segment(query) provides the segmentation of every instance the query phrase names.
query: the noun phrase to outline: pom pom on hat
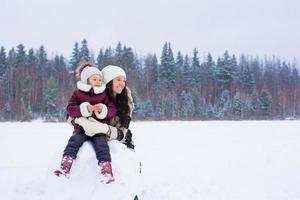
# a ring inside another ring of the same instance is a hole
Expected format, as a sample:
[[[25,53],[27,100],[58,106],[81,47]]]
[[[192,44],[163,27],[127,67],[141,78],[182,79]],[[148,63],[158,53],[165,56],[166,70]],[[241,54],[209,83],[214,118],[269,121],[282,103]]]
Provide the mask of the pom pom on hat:
[[[126,80],[126,74],[124,70],[120,67],[112,65],[109,65],[105,67],[102,70],[103,77],[105,84],[106,84],[115,78],[119,76],[121,76],[125,77]]]

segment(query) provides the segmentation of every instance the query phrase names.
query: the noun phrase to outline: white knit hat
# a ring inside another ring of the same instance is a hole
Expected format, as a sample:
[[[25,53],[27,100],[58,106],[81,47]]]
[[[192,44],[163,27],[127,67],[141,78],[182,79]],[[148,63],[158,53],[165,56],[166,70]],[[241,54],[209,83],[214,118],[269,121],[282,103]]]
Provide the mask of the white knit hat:
[[[105,67],[102,70],[102,72],[105,85],[106,84],[115,78],[119,76],[123,76],[126,80],[126,74],[124,70],[120,67],[112,65],[109,65]]]
[[[80,75],[80,81],[83,83],[87,84],[88,77],[89,79],[92,75],[97,74],[101,76],[102,78],[102,74],[101,72],[98,68],[94,67],[85,67],[82,71]]]

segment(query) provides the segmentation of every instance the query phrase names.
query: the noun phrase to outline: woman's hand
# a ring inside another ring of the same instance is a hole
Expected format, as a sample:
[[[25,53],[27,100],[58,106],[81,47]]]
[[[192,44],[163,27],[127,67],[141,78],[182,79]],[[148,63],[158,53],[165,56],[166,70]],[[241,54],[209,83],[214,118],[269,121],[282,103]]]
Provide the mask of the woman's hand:
[[[132,138],[132,134],[129,128],[127,131],[128,132],[126,132],[124,137],[123,140],[120,141],[120,142],[125,144],[127,147],[128,148],[131,150],[134,150],[134,142]]]

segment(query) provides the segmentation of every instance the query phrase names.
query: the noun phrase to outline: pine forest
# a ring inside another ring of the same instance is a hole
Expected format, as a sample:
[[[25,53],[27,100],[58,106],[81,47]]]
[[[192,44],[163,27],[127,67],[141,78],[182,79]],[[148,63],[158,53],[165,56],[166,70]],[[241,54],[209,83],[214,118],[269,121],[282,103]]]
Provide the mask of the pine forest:
[[[36,119],[42,119],[46,121],[66,121],[66,106],[71,95],[76,86],[75,70],[81,62],[91,61],[100,69],[108,65],[116,65],[122,67],[127,73],[127,85],[132,89],[135,106],[132,120],[253,120],[294,119],[300,116],[300,78],[296,61],[283,61],[276,57],[268,58],[255,57],[245,54],[237,56],[225,50],[223,55],[214,59],[210,53],[200,56],[198,49],[194,49],[192,55],[184,55],[179,51],[174,53],[171,47],[171,43],[167,42],[163,44],[161,54],[148,53],[142,56],[133,51],[131,47],[118,43],[116,47],[101,48],[95,55],[89,47],[87,40],[83,39],[81,42],[77,42],[70,49],[72,56],[66,59],[63,55],[55,55],[50,58],[47,54],[46,48],[42,45],[37,49],[28,48],[21,44],[11,49],[1,46],[0,53],[0,121],[30,121]]]

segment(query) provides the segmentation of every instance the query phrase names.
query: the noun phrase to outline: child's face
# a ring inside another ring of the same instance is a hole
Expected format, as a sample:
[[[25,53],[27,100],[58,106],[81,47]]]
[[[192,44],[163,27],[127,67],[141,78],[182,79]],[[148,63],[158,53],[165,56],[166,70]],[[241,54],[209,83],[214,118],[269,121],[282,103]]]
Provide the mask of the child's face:
[[[99,74],[95,74],[93,75],[90,77],[89,77],[87,82],[89,82],[87,83],[93,87],[100,87],[102,84],[102,76],[98,75]]]

